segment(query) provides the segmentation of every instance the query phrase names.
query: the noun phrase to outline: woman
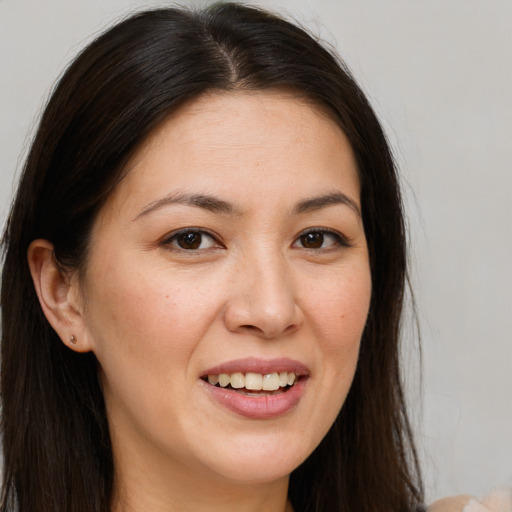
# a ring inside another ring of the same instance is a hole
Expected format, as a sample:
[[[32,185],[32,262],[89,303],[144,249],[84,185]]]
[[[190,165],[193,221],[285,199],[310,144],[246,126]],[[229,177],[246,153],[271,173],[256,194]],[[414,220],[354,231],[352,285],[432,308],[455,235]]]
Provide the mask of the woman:
[[[398,339],[406,271],[405,240],[400,194],[395,169],[385,136],[369,104],[345,67],[301,29],[262,11],[235,4],[219,4],[200,12],[166,9],[140,13],[115,26],[85,49],[62,77],[47,106],[28,157],[4,237],[5,259],[2,284],[2,379],[4,463],[3,510],[126,511],[130,510],[411,511],[422,502],[421,480],[400,382]]]

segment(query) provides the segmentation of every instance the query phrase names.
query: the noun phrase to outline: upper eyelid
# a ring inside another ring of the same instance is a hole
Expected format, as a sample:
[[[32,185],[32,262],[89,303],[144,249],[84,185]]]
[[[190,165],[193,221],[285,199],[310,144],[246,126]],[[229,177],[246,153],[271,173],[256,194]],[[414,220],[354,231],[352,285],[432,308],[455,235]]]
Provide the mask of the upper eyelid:
[[[196,233],[208,236],[216,240],[219,240],[219,236],[209,230],[204,228],[194,227],[185,227],[187,228],[182,228],[174,230],[168,233],[161,238],[162,241],[170,240],[181,234],[192,232],[192,233]]]
[[[182,251],[186,253],[196,253],[206,251],[209,249],[213,249],[213,247],[202,249],[189,249],[189,250],[181,248],[172,244],[180,234],[193,233],[197,233],[210,238],[214,241],[214,245],[225,247],[225,245],[220,236],[213,232],[204,228],[194,227],[186,227],[171,231],[165,235],[160,239],[159,244],[177,251]]]
[[[312,226],[314,227],[307,228],[302,230],[298,235],[299,236],[300,236],[305,233],[315,232],[328,233],[326,234],[333,233],[331,234],[343,236],[338,230],[331,228],[324,227],[320,226]]]

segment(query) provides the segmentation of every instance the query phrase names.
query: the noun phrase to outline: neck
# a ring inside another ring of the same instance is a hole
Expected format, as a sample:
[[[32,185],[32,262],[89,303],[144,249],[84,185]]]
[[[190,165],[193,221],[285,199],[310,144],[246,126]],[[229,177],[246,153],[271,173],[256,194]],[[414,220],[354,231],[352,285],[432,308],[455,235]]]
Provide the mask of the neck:
[[[201,468],[173,467],[156,464],[152,461],[151,467],[146,467],[142,464],[124,464],[117,459],[116,468],[122,468],[116,471],[112,512],[177,512],[189,511],[202,512],[294,512],[287,498],[289,476],[268,482],[258,483],[235,482],[221,477],[213,477]]]
[[[208,512],[294,512],[286,496],[280,488],[270,488],[264,485],[252,486],[227,486],[210,488],[196,481],[193,492],[187,492],[182,488],[178,490],[172,481],[164,490],[148,482],[143,483],[139,481],[136,487],[129,488],[126,484],[116,489],[112,512],[145,512],[149,509],[153,512],[181,512],[185,511]]]

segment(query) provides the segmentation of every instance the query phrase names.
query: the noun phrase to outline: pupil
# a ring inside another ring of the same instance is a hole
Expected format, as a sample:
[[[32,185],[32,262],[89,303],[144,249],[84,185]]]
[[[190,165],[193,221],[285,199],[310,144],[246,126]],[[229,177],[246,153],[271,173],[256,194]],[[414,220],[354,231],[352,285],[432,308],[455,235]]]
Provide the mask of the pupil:
[[[198,233],[189,232],[178,236],[178,244],[181,248],[186,249],[196,249],[200,246],[201,242],[201,235]]]
[[[301,241],[304,247],[307,248],[319,248],[323,245],[324,237],[322,233],[306,233],[308,234],[301,236]]]

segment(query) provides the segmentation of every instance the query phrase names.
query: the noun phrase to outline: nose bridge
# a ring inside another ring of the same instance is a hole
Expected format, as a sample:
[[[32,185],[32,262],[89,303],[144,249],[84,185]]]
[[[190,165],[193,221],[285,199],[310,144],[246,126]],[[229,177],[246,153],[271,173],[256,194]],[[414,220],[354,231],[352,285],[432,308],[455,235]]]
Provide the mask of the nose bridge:
[[[227,319],[231,330],[247,330],[262,337],[271,338],[290,332],[297,328],[301,321],[300,311],[297,304],[290,266],[285,254],[276,248],[260,246],[249,255],[245,255],[241,260],[237,275],[237,284],[228,309]]]

